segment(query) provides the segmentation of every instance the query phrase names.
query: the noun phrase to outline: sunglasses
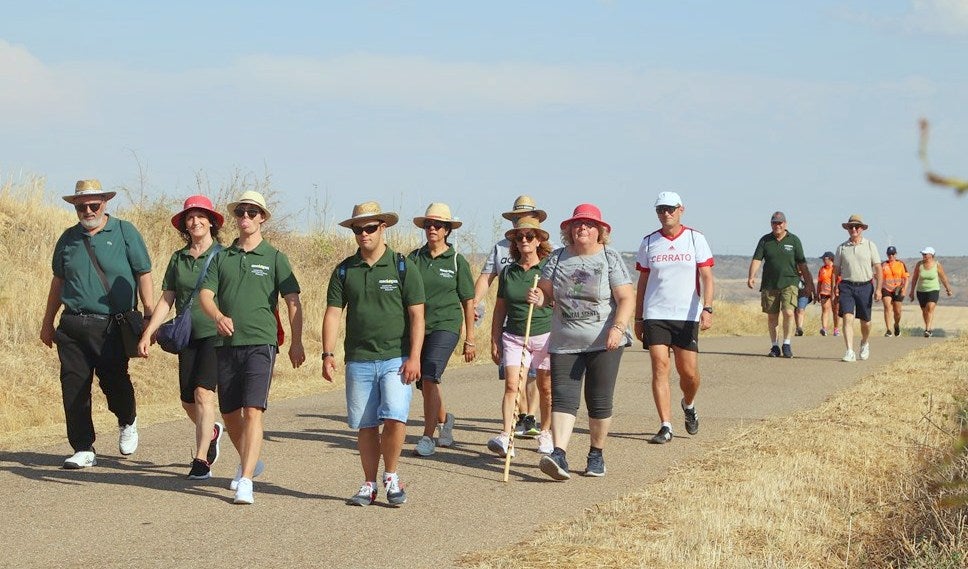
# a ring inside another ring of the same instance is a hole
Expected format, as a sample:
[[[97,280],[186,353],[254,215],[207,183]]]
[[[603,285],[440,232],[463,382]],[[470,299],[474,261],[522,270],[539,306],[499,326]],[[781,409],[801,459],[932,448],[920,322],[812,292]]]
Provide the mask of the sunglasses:
[[[251,219],[255,219],[256,216],[262,214],[262,210],[257,208],[251,208],[237,207],[234,211],[235,217],[240,218],[247,216]]]
[[[771,225],[781,225],[786,222],[780,221],[771,221]]]
[[[77,213],[84,213],[89,211],[92,213],[97,213],[100,209],[102,205],[102,202],[94,202],[96,203],[80,204],[74,204],[74,207]]]
[[[359,235],[364,234],[369,235],[377,231],[381,226],[381,224],[373,224],[361,227],[357,226],[352,226],[351,229],[355,235]]]
[[[655,208],[657,214],[671,214],[678,210],[679,206],[674,206],[662,205]]]
[[[423,227],[426,230],[432,228],[436,230],[440,230],[448,227],[449,225],[448,223],[440,221],[435,221],[429,220],[424,222]]]
[[[526,233],[518,233],[514,235],[514,241],[532,241],[536,239],[537,235],[531,231]]]

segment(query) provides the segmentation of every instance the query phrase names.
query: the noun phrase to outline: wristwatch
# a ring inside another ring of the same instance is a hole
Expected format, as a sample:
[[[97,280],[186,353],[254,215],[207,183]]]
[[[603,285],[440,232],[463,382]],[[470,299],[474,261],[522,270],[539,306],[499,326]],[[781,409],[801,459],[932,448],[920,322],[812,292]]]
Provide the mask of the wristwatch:
[[[335,357],[335,354],[332,352],[323,352],[321,355],[321,359],[324,360],[328,357]]]
[[[713,314],[713,307],[711,306],[704,306],[702,310],[710,314]]]

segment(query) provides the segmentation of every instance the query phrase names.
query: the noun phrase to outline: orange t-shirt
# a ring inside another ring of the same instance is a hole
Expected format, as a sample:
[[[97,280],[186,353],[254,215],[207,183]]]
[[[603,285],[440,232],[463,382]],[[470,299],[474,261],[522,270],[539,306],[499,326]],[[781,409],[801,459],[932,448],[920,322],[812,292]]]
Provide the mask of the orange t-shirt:
[[[909,275],[905,264],[899,260],[893,261],[884,261],[882,264],[882,289],[886,291],[891,292],[901,286],[904,281]]]
[[[818,272],[817,285],[817,294],[828,297],[833,295],[832,285],[833,273],[833,265],[829,266],[824,265],[820,267]]]

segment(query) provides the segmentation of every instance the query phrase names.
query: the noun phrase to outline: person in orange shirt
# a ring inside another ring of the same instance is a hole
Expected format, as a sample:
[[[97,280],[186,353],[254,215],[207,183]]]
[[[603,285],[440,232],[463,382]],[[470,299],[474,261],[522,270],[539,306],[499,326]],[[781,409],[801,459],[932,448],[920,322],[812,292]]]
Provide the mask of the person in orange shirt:
[[[903,261],[897,259],[897,249],[890,245],[887,249],[887,260],[881,264],[882,272],[882,301],[884,309],[884,317],[886,328],[885,337],[900,336],[900,323],[902,315],[902,304],[905,289],[909,276],[907,268]]]
[[[818,296],[822,311],[821,318],[821,328],[820,333],[822,337],[828,334],[828,325],[832,314],[833,320],[833,336],[839,336],[839,317],[837,314],[837,302],[833,295],[833,268],[834,254],[828,251],[824,253],[821,258],[823,263],[818,272],[816,291]]]

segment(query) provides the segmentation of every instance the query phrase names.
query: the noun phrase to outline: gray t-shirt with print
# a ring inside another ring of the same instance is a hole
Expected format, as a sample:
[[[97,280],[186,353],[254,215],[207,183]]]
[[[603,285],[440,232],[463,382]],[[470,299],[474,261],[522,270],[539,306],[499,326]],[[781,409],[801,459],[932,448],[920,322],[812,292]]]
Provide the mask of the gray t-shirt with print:
[[[502,269],[513,261],[510,256],[509,250],[510,246],[509,240],[505,238],[500,240],[493,246],[491,251],[485,260],[484,265],[480,274],[492,274],[496,275],[500,273]]]
[[[577,353],[604,350],[609,329],[613,325],[616,302],[612,294],[612,288],[632,283],[627,266],[615,250],[605,247],[601,252],[585,256],[573,254],[566,248],[555,250],[548,258],[541,278],[551,280],[555,301],[549,345],[551,353]]]

